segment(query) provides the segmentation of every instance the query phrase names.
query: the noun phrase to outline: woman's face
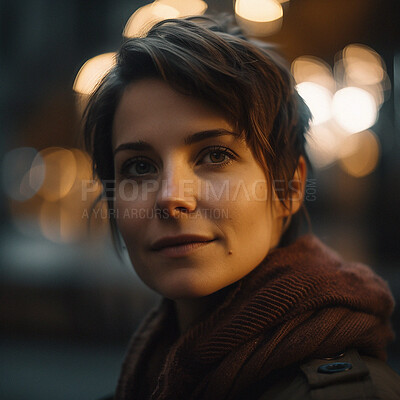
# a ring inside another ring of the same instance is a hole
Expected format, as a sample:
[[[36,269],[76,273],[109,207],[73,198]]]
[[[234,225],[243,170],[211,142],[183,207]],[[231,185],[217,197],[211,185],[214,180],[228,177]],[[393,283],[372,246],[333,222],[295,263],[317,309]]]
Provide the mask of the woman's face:
[[[278,200],[271,203],[265,173],[244,141],[238,138],[233,127],[216,108],[192,97],[180,94],[161,80],[149,78],[130,84],[124,93],[116,111],[113,128],[113,148],[115,156],[115,175],[116,179],[115,212],[119,229],[125,242],[135,270],[144,283],[165,297],[172,299],[192,298],[209,295],[239,280],[255,268],[280,239],[281,219]]]

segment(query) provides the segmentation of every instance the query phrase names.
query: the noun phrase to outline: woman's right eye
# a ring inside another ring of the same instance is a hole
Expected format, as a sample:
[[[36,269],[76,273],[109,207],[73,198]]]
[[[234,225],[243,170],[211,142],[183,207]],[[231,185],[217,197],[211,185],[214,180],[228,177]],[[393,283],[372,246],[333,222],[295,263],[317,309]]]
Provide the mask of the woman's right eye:
[[[152,163],[145,159],[131,159],[124,163],[121,168],[121,175],[128,178],[134,178],[141,177],[147,175],[151,175],[157,173],[157,169]]]

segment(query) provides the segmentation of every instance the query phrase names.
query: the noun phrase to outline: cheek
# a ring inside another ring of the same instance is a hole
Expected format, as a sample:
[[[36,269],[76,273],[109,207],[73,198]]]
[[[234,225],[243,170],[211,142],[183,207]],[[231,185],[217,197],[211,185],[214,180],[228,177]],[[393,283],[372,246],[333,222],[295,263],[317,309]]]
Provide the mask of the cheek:
[[[133,208],[150,207],[155,197],[156,193],[159,189],[159,184],[157,180],[147,180],[143,182],[138,182],[134,180],[122,180],[116,182],[115,196],[118,203],[120,207],[125,208],[129,207]]]
[[[254,180],[248,181],[241,179],[231,183],[229,191],[229,204],[231,209],[234,210],[240,214],[244,213],[251,219],[255,217],[261,218],[267,214],[269,201],[268,200],[268,190],[266,180]]]
[[[229,218],[231,226],[239,243],[250,247],[253,251],[257,248],[257,243],[264,243],[267,247],[273,234],[274,226],[274,222],[271,211],[271,205],[268,197],[268,186],[264,179],[248,181],[242,180],[232,185],[230,191],[230,199],[228,207],[229,211]]]
[[[150,215],[152,200],[151,198],[141,198],[141,196],[137,196],[132,190],[121,191],[116,193],[116,199],[114,204],[117,214],[117,226],[129,250],[129,247],[139,245],[148,224],[151,218],[149,218]]]
[[[145,243],[145,233],[148,229],[150,219],[147,218],[148,210],[142,205],[135,202],[125,201],[117,197],[115,202],[115,206],[117,211],[117,216],[116,220],[118,229],[124,241],[131,261],[134,268],[141,279],[145,282],[149,279],[146,275],[146,258],[143,250]]]
[[[270,195],[270,190],[266,181],[264,180],[256,180],[252,185],[252,193],[253,195],[252,200],[255,201],[265,203],[269,201]]]

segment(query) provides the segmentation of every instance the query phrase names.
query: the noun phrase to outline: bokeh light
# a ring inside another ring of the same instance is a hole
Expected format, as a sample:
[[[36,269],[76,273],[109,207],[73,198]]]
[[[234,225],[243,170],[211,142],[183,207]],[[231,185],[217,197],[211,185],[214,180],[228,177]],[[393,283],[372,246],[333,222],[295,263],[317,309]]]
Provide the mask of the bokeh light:
[[[180,15],[179,10],[167,4],[158,1],[139,8],[136,12],[134,12],[127,22],[123,32],[123,36],[127,38],[144,36],[151,28],[154,25],[158,22],[170,18],[178,18]]]
[[[80,185],[82,180],[91,180],[93,177],[92,165],[92,161],[89,155],[85,152],[78,149],[72,148],[68,150],[73,153],[77,167],[76,179],[74,185],[75,186]]]
[[[350,44],[337,54],[334,68],[335,72],[335,78],[339,87],[358,87],[368,92],[374,97],[377,108],[378,110],[385,100],[385,96],[389,95],[390,87],[390,81],[386,72],[385,64],[379,54],[369,47],[361,44]]]
[[[12,199],[19,201],[26,201],[34,196],[43,184],[45,175],[45,166],[42,158],[38,153],[36,149],[28,147],[24,147],[10,150],[4,157],[2,163],[2,182],[5,193]]]
[[[355,87],[347,87],[336,92],[333,98],[332,106],[333,110],[333,115],[338,124],[346,131],[350,133],[354,133],[362,131],[369,128],[374,125],[377,119],[378,112],[376,103],[374,97],[365,90]]]
[[[329,90],[322,86],[312,82],[303,82],[297,85],[297,90],[300,95],[304,100],[309,108],[313,116],[313,125],[318,125],[327,121],[331,118],[332,114],[332,94]]]
[[[352,84],[365,85],[373,85],[381,82],[385,76],[384,64],[379,54],[367,46],[359,44],[352,44],[345,47],[342,52],[343,62],[346,73]]]
[[[115,64],[115,52],[111,52],[109,53],[105,53],[92,58],[85,62],[79,71],[75,79],[73,86],[73,90],[78,93],[84,95],[90,95],[95,89],[102,79],[111,69]]]
[[[313,164],[318,168],[323,168],[329,166],[338,161],[343,168],[351,175],[357,177],[364,176],[372,171],[379,157],[373,156],[379,153],[379,141],[372,131],[367,130],[377,122],[379,110],[390,90],[390,81],[386,72],[385,64],[379,54],[367,46],[360,44],[352,44],[347,46],[335,56],[334,70],[325,62],[317,57],[309,56],[301,56],[292,61],[291,70],[297,84],[297,90],[309,107],[314,117],[307,141],[307,151]],[[363,148],[366,152],[370,151],[371,157],[362,158],[359,148]]]
[[[106,213],[101,215],[97,214],[91,219],[92,208],[95,196],[88,196],[84,202],[81,198],[81,192],[70,193],[70,194],[62,199],[58,202],[53,202],[43,201],[40,213],[40,225],[42,234],[48,239],[54,242],[62,243],[67,243],[78,242],[87,237],[94,234],[98,237],[100,233],[104,234],[108,222]],[[96,229],[93,229],[93,219],[96,224]],[[91,222],[92,228],[89,232],[89,225]]]
[[[55,242],[62,242],[67,243],[76,242],[88,237],[89,235],[104,236],[108,222],[107,216],[100,218],[98,214],[94,222],[90,218],[96,198],[100,195],[102,188],[99,182],[92,179],[91,160],[87,153],[77,149],[69,149],[68,152],[74,159],[76,170],[73,181],[67,182],[70,188],[66,194],[55,201],[45,198],[40,209],[40,227],[43,235],[48,239]],[[89,232],[89,222],[93,226]],[[58,169],[60,179],[62,175]],[[68,161],[71,166],[71,159]]]
[[[73,152],[67,149],[52,147],[43,150],[39,153],[43,160],[45,165],[46,171],[43,184],[42,185],[38,192],[41,197],[48,201],[55,201],[60,199],[68,194],[75,182],[77,174],[77,164]]]
[[[237,0],[235,4],[235,13],[241,17],[251,21],[258,22],[267,22],[275,20],[281,18],[283,15],[283,11],[281,6],[279,2],[272,0]]]
[[[327,63],[320,59],[316,57],[310,56],[302,56],[297,58],[292,62],[291,67],[291,71],[294,77],[297,84],[304,82],[312,82],[324,87],[332,92],[336,91],[335,90],[335,82],[333,76],[331,67]]]
[[[280,30],[282,25],[283,15],[283,10],[281,4],[275,0],[236,0],[235,9],[236,20],[243,30],[250,36],[261,37],[270,35]]]
[[[332,122],[327,123],[316,126],[312,126],[307,136],[306,149],[311,162],[317,168],[325,168],[331,165],[337,161],[337,156],[344,138],[343,131]]]
[[[69,242],[71,237],[70,233],[72,232],[74,227],[71,221],[71,215],[62,207],[60,207],[60,204],[48,202],[43,202],[40,212],[40,225],[42,234],[48,239],[55,242]]]
[[[68,243],[77,242],[83,239],[105,237],[108,232],[108,216],[104,209],[101,215],[92,212],[96,200],[103,190],[99,181],[93,179],[92,166],[92,161],[87,153],[73,148],[69,149],[54,147],[50,147],[39,152],[31,148],[20,148],[9,152],[3,161],[3,175],[7,178],[9,182],[3,180],[4,187],[8,189],[10,209],[13,224],[18,231],[27,236],[36,237],[40,231],[43,236],[52,241]],[[8,170],[12,171],[11,175],[4,172]],[[106,208],[104,204],[95,207]],[[29,197],[25,196],[28,190]]]
[[[157,0],[156,3],[163,4],[173,8],[179,12],[179,17],[182,18],[189,16],[202,15],[207,11],[208,6],[206,2],[201,0]]]
[[[380,155],[380,145],[378,137],[370,130],[366,130],[349,136],[343,141],[342,148],[339,154],[340,164],[343,170],[347,172],[351,176],[359,178],[368,175],[376,169]]]

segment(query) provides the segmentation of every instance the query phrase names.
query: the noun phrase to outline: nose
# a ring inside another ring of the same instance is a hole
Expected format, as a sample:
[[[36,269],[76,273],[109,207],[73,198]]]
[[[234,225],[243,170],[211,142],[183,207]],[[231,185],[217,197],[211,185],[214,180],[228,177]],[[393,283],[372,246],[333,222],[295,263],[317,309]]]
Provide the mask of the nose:
[[[182,213],[189,213],[195,211],[197,206],[197,202],[195,188],[196,181],[190,171],[190,166],[181,165],[168,168],[168,170],[164,170],[161,185],[156,202],[156,207],[167,213],[170,216],[175,218],[179,217]]]

